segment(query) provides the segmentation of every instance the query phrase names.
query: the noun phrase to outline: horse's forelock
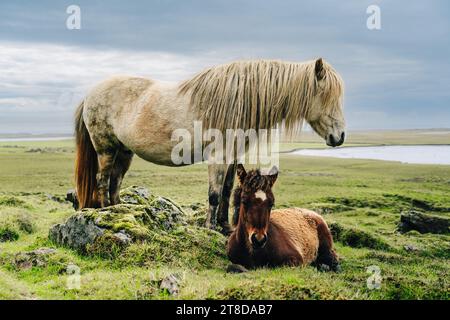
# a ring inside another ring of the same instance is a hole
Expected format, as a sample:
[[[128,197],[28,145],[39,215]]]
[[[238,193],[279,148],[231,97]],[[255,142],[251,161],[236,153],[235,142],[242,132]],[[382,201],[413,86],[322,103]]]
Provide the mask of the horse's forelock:
[[[244,182],[239,184],[239,186],[235,189],[233,199],[233,205],[236,207],[240,206],[241,198],[243,192],[247,194],[256,193],[259,189],[268,194],[271,190],[271,185],[269,177],[261,174],[260,170],[250,170],[247,174]]]

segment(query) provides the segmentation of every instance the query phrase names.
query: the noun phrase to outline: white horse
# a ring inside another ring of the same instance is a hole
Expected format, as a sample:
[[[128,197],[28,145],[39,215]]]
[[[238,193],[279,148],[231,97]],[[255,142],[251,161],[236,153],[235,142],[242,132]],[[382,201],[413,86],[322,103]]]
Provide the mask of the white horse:
[[[345,123],[342,108],[343,82],[335,70],[321,59],[300,63],[262,60],[254,61],[240,61],[213,67],[180,84],[170,84],[137,77],[114,77],[99,84],[88,94],[78,108],[76,115],[76,137],[77,151],[75,179],[79,208],[92,207],[101,207],[119,203],[119,191],[122,180],[129,167],[134,153],[149,162],[169,166],[175,166],[171,159],[171,152],[177,142],[170,139],[175,129],[184,128],[192,132],[195,121],[202,121],[204,128],[216,128],[223,132],[227,129],[269,129],[283,122],[287,131],[294,132],[305,121],[332,147],[343,144]],[[210,164],[208,169],[209,175],[209,207],[207,225],[211,227],[221,226],[224,233],[228,231],[228,214],[229,200],[235,174],[235,164]]]

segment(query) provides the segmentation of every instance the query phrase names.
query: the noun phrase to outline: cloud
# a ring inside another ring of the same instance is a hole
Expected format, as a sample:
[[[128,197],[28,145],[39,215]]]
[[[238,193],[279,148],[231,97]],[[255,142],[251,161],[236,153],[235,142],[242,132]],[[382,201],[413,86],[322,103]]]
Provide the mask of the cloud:
[[[57,106],[57,101],[61,95],[72,93],[84,93],[97,82],[114,74],[128,74],[154,78],[167,81],[173,81],[180,80],[189,76],[207,64],[211,60],[204,56],[194,58],[177,54],[157,52],[138,52],[123,50],[101,50],[79,47],[48,44],[34,44],[0,43],[0,51],[2,55],[0,62],[0,93],[0,106],[15,108],[32,108],[36,110],[51,110]]]
[[[23,132],[32,127],[33,131],[37,129],[35,118],[39,119],[40,127],[39,132],[54,131],[54,122],[66,125],[55,127],[66,132],[71,132],[71,119],[74,108],[91,87],[101,80],[116,74],[124,74],[135,75],[170,81],[180,80],[187,77],[208,63],[208,57],[194,58],[175,54],[156,52],[136,52],[124,50],[105,50],[89,49],[81,47],[46,44],[36,44],[0,43],[0,51],[2,55],[0,59],[0,118],[0,132],[10,132],[16,125],[16,130]]]

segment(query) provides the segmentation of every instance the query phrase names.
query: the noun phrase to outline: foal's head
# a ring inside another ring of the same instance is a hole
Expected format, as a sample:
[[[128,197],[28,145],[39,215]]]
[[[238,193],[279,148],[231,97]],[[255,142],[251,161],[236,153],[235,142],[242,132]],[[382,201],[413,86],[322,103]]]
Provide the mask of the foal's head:
[[[239,216],[238,227],[244,228],[250,244],[256,249],[263,248],[268,239],[268,233],[270,214],[272,208],[274,204],[274,196],[272,192],[272,188],[277,178],[278,174],[277,170],[272,169],[270,174],[263,176],[259,170],[252,170],[247,173],[242,164],[238,164],[237,173],[240,183],[239,187],[235,190],[234,197],[234,206],[239,209]]]

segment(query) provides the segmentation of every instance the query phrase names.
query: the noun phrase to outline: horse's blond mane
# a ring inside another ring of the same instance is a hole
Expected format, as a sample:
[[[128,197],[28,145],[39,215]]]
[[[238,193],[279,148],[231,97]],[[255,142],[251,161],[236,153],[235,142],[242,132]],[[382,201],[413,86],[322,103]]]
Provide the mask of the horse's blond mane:
[[[180,94],[191,94],[190,102],[192,107],[202,121],[205,128],[216,128],[222,130],[230,128],[234,129],[239,128],[245,130],[251,128],[258,129],[263,128],[270,129],[283,122],[286,130],[291,133],[299,129],[310,111],[313,97],[317,94],[321,94],[323,103],[321,112],[330,112],[330,109],[336,106],[343,93],[343,84],[341,78],[328,63],[323,62],[323,85],[321,90],[318,89],[314,60],[302,63],[296,63],[267,60],[260,60],[256,61],[239,61],[209,68],[198,74],[193,78],[180,84]]]

